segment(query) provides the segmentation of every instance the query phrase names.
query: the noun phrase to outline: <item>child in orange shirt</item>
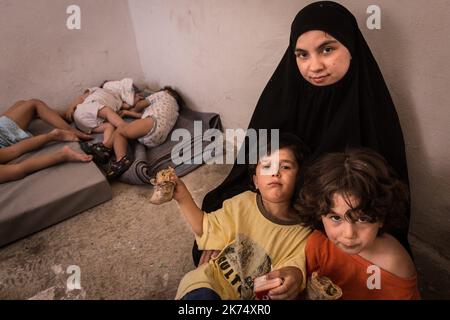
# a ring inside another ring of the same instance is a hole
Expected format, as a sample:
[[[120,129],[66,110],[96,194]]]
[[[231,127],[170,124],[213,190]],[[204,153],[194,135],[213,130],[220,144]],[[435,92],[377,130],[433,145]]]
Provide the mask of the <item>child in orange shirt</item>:
[[[300,213],[303,223],[317,230],[309,237],[305,250],[308,276],[316,271],[321,276],[327,276],[344,291],[341,299],[385,299],[389,300],[406,299],[420,299],[417,283],[417,277],[414,265],[406,250],[402,246],[389,232],[405,221],[404,214],[409,200],[407,187],[396,177],[384,158],[369,149],[356,149],[340,153],[334,153],[323,156],[306,170],[304,184],[299,196],[296,207]]]

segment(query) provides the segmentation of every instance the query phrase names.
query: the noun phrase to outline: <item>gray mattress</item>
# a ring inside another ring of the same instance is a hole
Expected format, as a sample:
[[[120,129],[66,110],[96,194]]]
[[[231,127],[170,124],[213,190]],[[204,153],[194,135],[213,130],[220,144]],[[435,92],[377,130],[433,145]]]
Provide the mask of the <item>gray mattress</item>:
[[[65,163],[42,170],[18,181],[0,184],[0,247],[62,221],[104,202],[110,200],[112,196],[110,185],[95,164],[91,163]],[[22,156],[13,162],[19,161],[36,154],[41,154],[54,151],[67,144],[75,150],[80,150],[79,144],[75,142],[50,145],[36,152]],[[51,129],[41,121],[35,121],[30,130],[34,135]]]

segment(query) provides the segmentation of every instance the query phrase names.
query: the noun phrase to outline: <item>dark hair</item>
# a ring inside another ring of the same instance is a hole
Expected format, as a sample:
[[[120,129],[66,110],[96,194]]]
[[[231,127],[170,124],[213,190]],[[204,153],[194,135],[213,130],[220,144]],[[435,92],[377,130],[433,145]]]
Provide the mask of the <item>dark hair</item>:
[[[183,107],[184,103],[184,102],[180,94],[175,90],[171,87],[170,86],[166,86],[162,89],[158,91],[167,91],[176,101],[180,109]]]
[[[306,225],[315,229],[324,230],[321,217],[330,213],[333,206],[333,195],[337,193],[343,197],[351,209],[346,214],[346,218],[352,222],[356,222],[362,215],[367,216],[370,223],[383,222],[383,227],[379,229],[379,234],[400,228],[405,225],[406,221],[405,213],[409,204],[409,195],[407,186],[399,180],[393,170],[382,156],[369,149],[363,148],[359,149],[349,149],[342,153],[331,153],[323,156],[311,164],[305,171],[304,183],[299,193],[295,207],[299,212],[301,221]],[[353,197],[358,201],[354,207],[351,203],[349,197]]]
[[[310,148],[299,138],[295,135],[290,133],[281,133],[279,137],[279,149],[289,149],[293,154],[298,165],[299,169],[297,174],[293,200],[295,200],[295,197],[298,193],[300,179],[300,175],[301,169],[306,160],[310,154]],[[250,164],[248,166],[250,181],[250,187],[253,192],[258,192],[254,186],[252,178],[256,173],[257,164]],[[267,139],[269,140],[266,146],[268,155],[277,150],[271,150],[271,139]],[[260,160],[258,157],[258,162]]]
[[[99,87],[102,88],[103,88],[104,85],[108,82],[110,82],[110,80],[104,80]]]

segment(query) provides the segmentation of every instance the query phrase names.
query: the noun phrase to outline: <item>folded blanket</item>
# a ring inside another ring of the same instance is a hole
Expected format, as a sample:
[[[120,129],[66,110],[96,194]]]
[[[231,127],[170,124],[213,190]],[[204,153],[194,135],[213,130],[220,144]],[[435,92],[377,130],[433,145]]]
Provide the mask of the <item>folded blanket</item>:
[[[121,176],[119,180],[125,183],[137,185],[150,184],[150,179],[154,177],[159,170],[164,169],[170,166],[175,169],[177,176],[181,177],[196,169],[203,164],[195,164],[193,160],[197,157],[201,157],[202,153],[196,154],[194,150],[202,151],[205,147],[211,143],[210,141],[203,141],[203,136],[194,136],[194,121],[202,121],[202,135],[209,129],[217,129],[222,130],[219,114],[213,113],[204,113],[191,110],[184,105],[180,111],[179,117],[173,130],[181,128],[187,129],[191,135],[191,140],[185,142],[184,147],[191,149],[191,159],[190,163],[176,164],[172,162],[171,155],[174,146],[179,145],[180,141],[171,141],[170,134],[168,138],[162,145],[152,148],[147,148],[143,145],[137,142],[130,143],[129,148],[129,153],[134,160],[132,166]],[[201,148],[194,148],[195,144],[201,144]],[[203,159],[207,161],[210,159]]]

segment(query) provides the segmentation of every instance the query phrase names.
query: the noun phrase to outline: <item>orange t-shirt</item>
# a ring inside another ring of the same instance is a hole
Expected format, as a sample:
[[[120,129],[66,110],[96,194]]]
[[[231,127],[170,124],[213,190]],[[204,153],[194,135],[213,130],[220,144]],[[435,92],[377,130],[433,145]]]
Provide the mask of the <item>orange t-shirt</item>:
[[[343,293],[341,299],[354,300],[411,300],[420,299],[420,296],[417,285],[417,277],[405,278],[401,278],[387,271],[380,268],[378,285],[373,288],[375,283],[374,278],[376,275],[372,269],[374,264],[357,255],[348,255],[332,243],[322,232],[315,230],[308,239],[305,250],[307,263],[307,272],[309,277],[316,270],[320,276],[325,276],[329,278],[342,289]]]

